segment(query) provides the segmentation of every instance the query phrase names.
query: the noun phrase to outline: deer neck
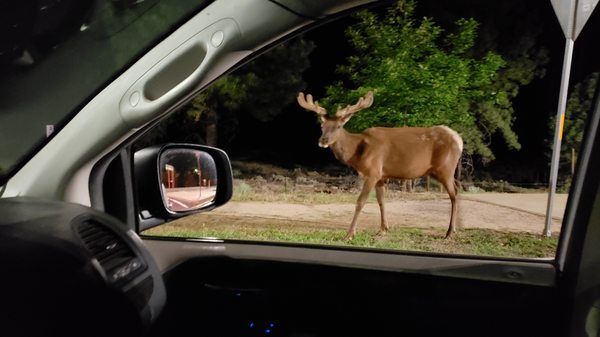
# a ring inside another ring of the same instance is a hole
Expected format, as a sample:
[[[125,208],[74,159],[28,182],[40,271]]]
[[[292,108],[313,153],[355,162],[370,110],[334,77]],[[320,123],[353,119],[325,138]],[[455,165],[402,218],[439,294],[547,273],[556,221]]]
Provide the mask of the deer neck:
[[[342,130],[340,135],[336,142],[329,146],[337,159],[347,165],[352,166],[352,158],[354,158],[359,147],[363,143],[363,138],[361,134],[354,134],[350,133],[345,130]]]

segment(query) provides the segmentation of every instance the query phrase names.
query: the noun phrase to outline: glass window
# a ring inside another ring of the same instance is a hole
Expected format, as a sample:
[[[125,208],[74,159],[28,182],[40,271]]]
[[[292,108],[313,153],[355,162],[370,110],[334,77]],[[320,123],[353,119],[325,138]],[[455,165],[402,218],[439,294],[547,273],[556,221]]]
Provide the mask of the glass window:
[[[231,156],[235,181],[233,201],[216,210],[183,218],[143,232],[149,235],[250,240],[508,257],[553,258],[587,116],[598,77],[599,54],[590,50],[591,32],[599,26],[596,12],[576,45],[561,153],[560,168],[550,237],[543,236],[548,195],[549,167],[562,67],[564,37],[549,1],[499,1],[482,3],[402,0],[391,6],[366,10],[308,32],[273,49],[221,79],[147,134],[136,146],[167,142],[195,142],[221,147]]]
[[[0,155],[0,182],[23,159],[55,132],[79,109],[104,86],[157,41],[172,30],[176,23],[205,7],[210,1],[179,1],[175,3],[157,0],[135,1],[124,0],[110,1],[23,1],[9,7],[3,6],[0,16],[0,105],[0,141],[4,147]]]

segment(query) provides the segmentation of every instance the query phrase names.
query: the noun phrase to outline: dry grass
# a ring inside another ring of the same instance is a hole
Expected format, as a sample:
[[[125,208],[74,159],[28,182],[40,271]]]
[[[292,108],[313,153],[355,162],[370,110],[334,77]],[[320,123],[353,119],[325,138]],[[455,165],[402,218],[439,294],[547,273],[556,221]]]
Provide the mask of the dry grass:
[[[236,240],[266,241],[324,245],[361,247],[407,251],[418,251],[469,255],[534,258],[553,257],[556,251],[557,237],[546,238],[526,233],[505,233],[491,230],[477,229],[467,229],[460,231],[448,240],[444,238],[445,230],[436,228],[408,228],[404,227],[394,228],[384,235],[378,235],[374,229],[365,229],[358,232],[353,241],[349,242],[343,241],[345,230],[333,223],[322,223],[316,224],[308,221],[284,219],[278,220],[254,217],[217,216],[206,214],[200,216],[192,216],[145,231],[144,235],[200,238],[207,237]]]
[[[348,191],[344,190],[339,190],[334,192],[328,191],[314,191],[314,186],[309,186],[305,187],[291,184],[287,186],[281,184],[277,184],[266,182],[262,184],[251,184],[243,180],[237,180],[234,185],[233,201],[252,201],[282,203],[317,204],[355,203],[358,196],[358,189]],[[427,192],[411,193],[394,190],[386,190],[386,200],[436,200],[448,198],[446,192]],[[375,191],[372,191],[367,202],[376,202]]]
[[[554,256],[557,244],[557,237],[546,238],[526,233],[508,233],[483,229],[467,229],[459,231],[455,236],[444,240],[445,228],[414,228],[406,226],[393,227],[389,232],[382,236],[376,236],[376,228],[364,228],[359,231],[352,242],[343,241],[347,225],[345,221],[341,227],[339,219],[331,219],[325,215],[317,222],[304,220],[300,217],[276,219],[265,217],[204,213],[194,216],[189,216],[144,232],[147,235],[182,237],[214,237],[232,240],[271,241],[301,244],[365,247],[369,248],[474,255],[533,258]],[[273,203],[272,207],[277,207],[278,203],[310,205],[331,204],[355,204],[362,182],[357,176],[350,174],[337,176],[299,169],[286,169],[268,164],[247,162],[233,162],[235,179],[233,200],[240,202],[262,202]],[[400,185],[396,182],[390,182],[386,194],[386,200],[436,200],[449,198],[445,192],[440,192],[433,184],[431,192],[408,193],[400,191]],[[370,196],[368,202],[375,202],[374,191]]]

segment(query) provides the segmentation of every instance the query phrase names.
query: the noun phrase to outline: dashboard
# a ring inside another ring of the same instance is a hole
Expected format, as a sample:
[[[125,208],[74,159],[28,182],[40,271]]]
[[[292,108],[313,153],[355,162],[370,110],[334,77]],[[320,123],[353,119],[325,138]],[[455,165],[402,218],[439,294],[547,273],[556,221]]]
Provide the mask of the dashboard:
[[[62,336],[138,335],[146,330],[157,318],[166,302],[165,286],[157,266],[137,235],[118,220],[105,214],[81,205],[27,197],[0,199],[0,269],[0,294],[2,301],[0,308],[0,319],[2,330],[10,335],[35,336]]]

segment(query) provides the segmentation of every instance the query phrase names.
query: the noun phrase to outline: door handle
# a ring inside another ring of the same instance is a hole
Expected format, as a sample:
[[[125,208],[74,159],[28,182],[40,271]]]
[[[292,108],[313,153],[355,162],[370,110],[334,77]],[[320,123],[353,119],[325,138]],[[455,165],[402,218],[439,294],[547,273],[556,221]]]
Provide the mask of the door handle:
[[[209,73],[216,60],[222,55],[231,50],[236,41],[241,35],[236,22],[232,19],[222,19],[205,28],[184,42],[156,63],[132,84],[120,100],[120,109],[123,120],[132,128],[140,126],[145,122],[163,112],[200,85]]]

